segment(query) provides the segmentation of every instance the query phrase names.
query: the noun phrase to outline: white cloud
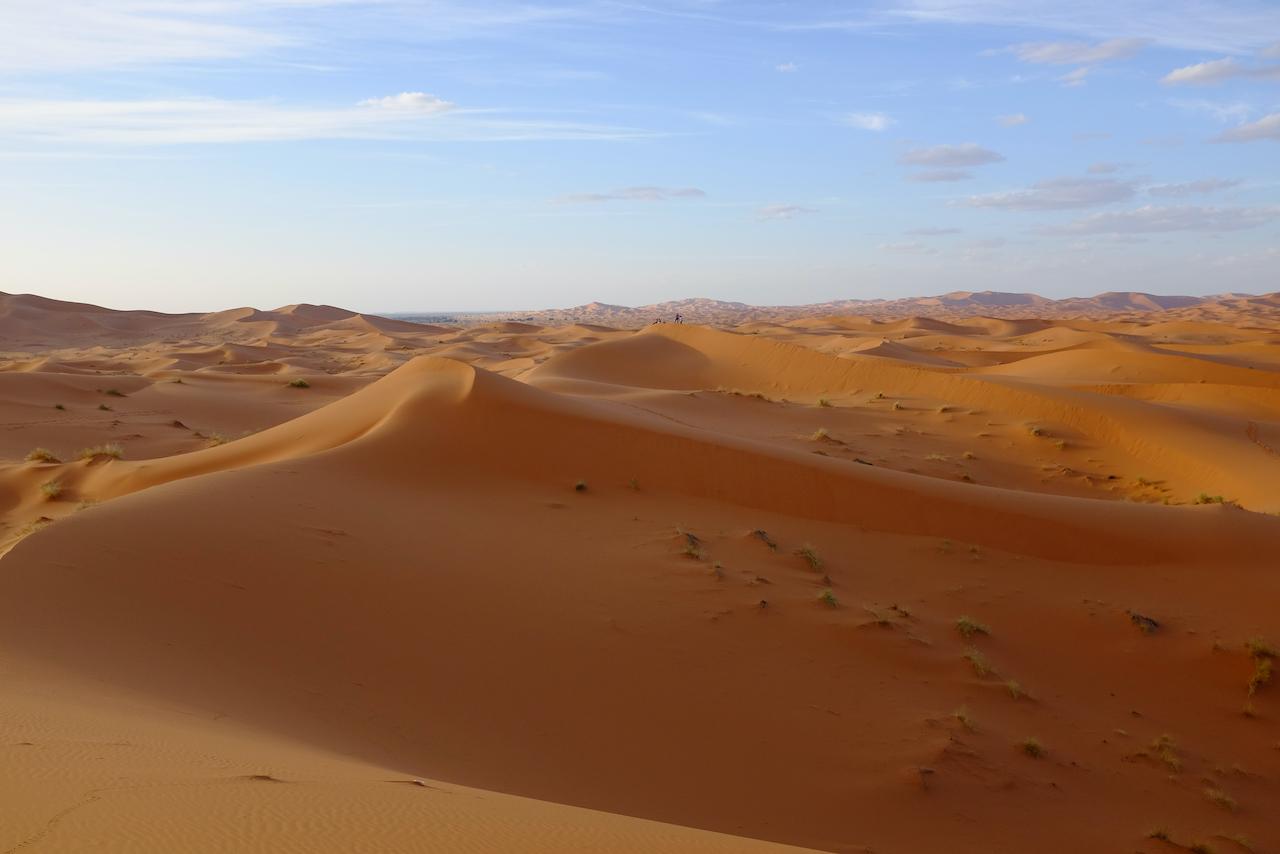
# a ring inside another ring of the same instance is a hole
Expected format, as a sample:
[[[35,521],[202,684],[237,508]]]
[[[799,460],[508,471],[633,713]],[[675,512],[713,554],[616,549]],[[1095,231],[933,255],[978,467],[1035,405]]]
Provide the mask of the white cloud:
[[[1262,80],[1280,80],[1280,66],[1246,66],[1229,57],[1217,60],[1204,62],[1178,68],[1168,73],[1161,81],[1164,85],[1214,85],[1233,78],[1242,78]]]
[[[974,175],[970,172],[965,170],[926,170],[909,174],[906,179],[913,182],[931,183],[954,182],[973,179]]]
[[[1223,103],[1202,99],[1169,99],[1168,103],[1177,108],[1186,111],[1206,114],[1223,123],[1231,121],[1245,121],[1253,112],[1253,106],[1245,102]]]
[[[951,227],[925,227],[908,230],[905,235],[927,237],[952,235],[961,233],[962,229]]]
[[[912,21],[964,26],[983,25],[1013,27],[1066,34],[1081,40],[1124,41],[1138,37],[1166,47],[1239,54],[1261,48],[1275,40],[1275,33],[1280,32],[1280,7],[1269,0],[1240,0],[1225,8],[1209,9],[1203,0],[1077,0],[1067,3],[1057,0],[893,0],[891,16]]]
[[[869,112],[867,113],[852,113],[841,117],[841,123],[868,131],[882,132],[897,122],[883,113],[877,112]]]
[[[945,167],[967,167],[976,166],[1004,161],[1005,157],[997,152],[981,147],[974,143],[967,143],[955,145],[941,145],[930,147],[912,149],[906,152],[897,160],[902,165]]]
[[[1000,192],[969,197],[965,203],[974,207],[978,207],[1025,211],[1044,211],[1074,209],[1107,204],[1131,198],[1136,193],[1131,183],[1105,179],[1061,178],[1039,182],[1026,189]]]
[[[1039,229],[1040,233],[1055,235],[1102,235],[1135,234],[1188,231],[1211,233],[1243,230],[1259,227],[1280,219],[1280,206],[1244,208],[1230,208],[1187,206],[1158,207],[1149,205],[1134,210],[1097,213],[1064,225],[1050,226]]]
[[[707,194],[699,188],[669,188],[650,186],[638,186],[619,189],[603,193],[585,193],[571,194],[559,197],[554,201],[563,204],[603,203],[613,201],[629,201],[652,202],[685,199],[698,199],[705,198]]]
[[[775,70],[780,73],[794,73],[798,71],[798,65],[793,62],[785,62],[775,66]]]
[[[879,244],[878,248],[883,251],[905,254],[928,255],[937,253],[937,249],[926,245],[918,241],[907,241],[905,242],[884,243]]]
[[[1008,127],[1012,127],[1027,124],[1030,120],[1024,113],[1017,113],[1015,114],[997,116],[996,121],[1003,126]]]
[[[1147,193],[1152,196],[1163,198],[1179,198],[1216,192],[1239,186],[1243,182],[1234,179],[1208,178],[1182,183],[1153,185],[1147,188]]]
[[[1078,68],[1058,78],[1063,85],[1069,87],[1083,86],[1091,70],[1088,66]]]
[[[816,209],[793,204],[776,203],[763,206],[757,209],[757,218],[761,220],[786,220],[795,218],[802,215],[816,213]]]
[[[1053,42],[1025,43],[1011,46],[1008,50],[1012,52],[1023,62],[1039,64],[1070,65],[1086,65],[1132,57],[1151,41],[1147,38],[1117,38],[1094,44],[1079,42]]]
[[[1218,142],[1246,142],[1264,140],[1273,140],[1280,141],[1280,113],[1274,113],[1263,117],[1255,122],[1244,124],[1226,131],[1216,137],[1211,141]]]
[[[367,99],[359,102],[359,106],[380,109],[431,113],[451,109],[454,105],[435,96],[420,92],[404,92],[396,95]]]
[[[492,111],[461,110],[446,101],[423,93],[405,93],[342,107],[299,107],[271,101],[242,101],[207,98],[136,100],[68,100],[0,99],[0,140],[41,144],[172,145],[335,139],[441,141],[563,139],[627,139],[649,135],[634,129],[530,118],[510,119]]]
[[[1126,168],[1127,164],[1116,162],[1095,162],[1086,169],[1091,174],[1111,174]]]

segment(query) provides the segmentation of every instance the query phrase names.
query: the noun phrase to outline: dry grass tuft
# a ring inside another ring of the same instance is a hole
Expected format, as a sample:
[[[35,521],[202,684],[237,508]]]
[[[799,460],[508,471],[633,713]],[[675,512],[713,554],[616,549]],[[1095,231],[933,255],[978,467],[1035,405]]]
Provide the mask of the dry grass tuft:
[[[36,462],[57,464],[61,462],[59,458],[51,451],[42,447],[37,447],[28,452],[24,459],[29,462]]]

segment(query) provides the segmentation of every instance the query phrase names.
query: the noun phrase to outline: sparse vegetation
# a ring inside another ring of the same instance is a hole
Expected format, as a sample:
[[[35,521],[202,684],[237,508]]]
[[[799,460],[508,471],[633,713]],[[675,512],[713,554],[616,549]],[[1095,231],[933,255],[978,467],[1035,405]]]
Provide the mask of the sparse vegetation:
[[[810,439],[813,441],[821,441],[830,438],[830,434],[826,428],[819,428],[811,434]]]
[[[1005,686],[1012,699],[1016,700],[1021,699],[1027,696],[1025,691],[1017,680],[1010,679],[1005,682]]]
[[[971,731],[977,730],[973,718],[965,707],[961,707],[953,712],[952,717],[965,729]]]
[[[895,400],[892,404],[891,409],[894,411],[901,411],[903,408],[901,402]]]
[[[25,457],[25,461],[32,462],[51,463],[55,464],[61,462],[59,458],[51,451],[42,447],[37,447],[28,452]]]
[[[1205,788],[1203,792],[1206,798],[1216,805],[1229,811],[1235,811],[1238,807],[1236,800],[1224,791],[1218,788],[1210,786]]]
[[[104,394],[114,397],[126,397],[127,395],[115,388],[109,388],[104,391]]]
[[[1146,838],[1160,841],[1171,842],[1171,838],[1169,832],[1164,827],[1159,827],[1153,829],[1146,834]]]
[[[1162,734],[1155,739],[1150,746],[1150,752],[1152,756],[1164,764],[1171,770],[1176,772],[1181,770],[1182,764],[1174,739],[1168,734]]]
[[[47,500],[56,500],[61,494],[63,490],[62,484],[57,481],[50,481],[40,485],[41,492]]]
[[[985,625],[974,620],[967,616],[962,616],[956,620],[956,628],[960,635],[967,640],[976,635],[990,635],[989,628]]]
[[[770,537],[766,531],[762,529],[756,529],[751,534],[764,543],[772,551],[776,551],[778,547],[777,543],[773,540]]]
[[[796,551],[796,554],[806,561],[810,569],[817,571],[823,567],[824,563],[820,556],[816,552],[812,546],[806,544]]]
[[[1259,636],[1246,642],[1246,649],[1253,660],[1255,667],[1248,684],[1250,697],[1256,694],[1258,690],[1271,681],[1274,668],[1274,661],[1277,656],[1277,650]]]
[[[287,383],[288,387],[292,388],[303,389],[310,388],[310,383],[306,380],[301,378],[297,378]]]
[[[574,490],[578,492],[583,492],[587,490],[588,486],[587,482],[584,480],[577,480],[574,485]]]
[[[978,676],[986,676],[994,672],[993,668],[982,652],[976,648],[970,647],[965,652],[964,657],[971,665]]]
[[[1042,437],[1046,435],[1046,431],[1042,428],[1034,425],[1028,428],[1030,434],[1035,437]]]
[[[1202,842],[1196,842],[1188,846],[1188,851],[1192,854],[1214,854],[1214,850],[1208,843]]]
[[[101,411],[113,411],[112,407],[111,407],[104,403],[100,403],[97,408]]]
[[[67,410],[64,404],[59,403],[54,405],[55,410],[63,411]]]
[[[971,451],[964,451],[962,457],[966,460],[972,460],[976,459],[976,455]]]
[[[831,402],[826,398],[818,398],[817,405],[822,408],[828,408],[832,406]]]
[[[839,606],[839,601],[830,588],[826,588],[818,597],[818,600],[832,608],[835,608]]]
[[[1128,614],[1132,623],[1141,631],[1145,634],[1151,634],[1156,632],[1160,627],[1160,623],[1152,618],[1136,612],[1129,611]]]
[[[78,452],[77,457],[83,460],[91,460],[101,457],[108,457],[114,459],[123,459],[123,449],[121,445],[114,443],[108,443],[100,445],[84,448]]]
[[[1214,504],[1224,504],[1225,502],[1223,495],[1210,495],[1201,491],[1193,500],[1193,504],[1197,505]]]
[[[1037,739],[1032,737],[1028,737],[1018,742],[1018,747],[1021,752],[1032,758],[1040,758],[1044,756],[1045,750],[1041,743]]]

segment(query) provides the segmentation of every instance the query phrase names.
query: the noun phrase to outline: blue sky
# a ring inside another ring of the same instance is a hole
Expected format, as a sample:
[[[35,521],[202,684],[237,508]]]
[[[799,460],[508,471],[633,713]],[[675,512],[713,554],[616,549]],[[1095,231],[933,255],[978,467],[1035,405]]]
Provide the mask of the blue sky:
[[[635,305],[692,295],[778,304],[992,289],[1065,296],[1119,290],[1199,294],[1280,289],[1280,8],[1273,0],[1076,0],[886,0],[882,2],[682,0],[546,2],[383,0],[6,0],[0,16],[0,289],[127,307],[185,310],[322,301],[368,311],[542,308],[597,300]]]

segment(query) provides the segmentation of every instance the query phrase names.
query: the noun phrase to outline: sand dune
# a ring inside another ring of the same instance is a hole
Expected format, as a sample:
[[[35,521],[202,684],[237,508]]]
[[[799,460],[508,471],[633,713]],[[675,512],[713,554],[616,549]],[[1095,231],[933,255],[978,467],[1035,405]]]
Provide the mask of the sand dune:
[[[1280,795],[1270,652],[1250,638],[1280,638],[1273,602],[1280,537],[1280,375],[1266,357],[1280,327],[1261,310],[1225,327],[1217,318],[1242,298],[1214,302],[1204,326],[1176,301],[1169,321],[828,316],[725,328],[666,324],[630,331],[583,324],[420,327],[315,305],[176,316],[106,310],[9,297],[0,474],[0,657],[6,801],[20,808],[0,825],[3,847],[74,851],[78,839],[108,839],[104,850],[440,850],[765,851],[786,844],[827,851],[1164,850],[1148,831],[1228,851],[1246,836],[1257,851],[1280,845],[1270,806]],[[39,445],[52,459],[22,459]]]

